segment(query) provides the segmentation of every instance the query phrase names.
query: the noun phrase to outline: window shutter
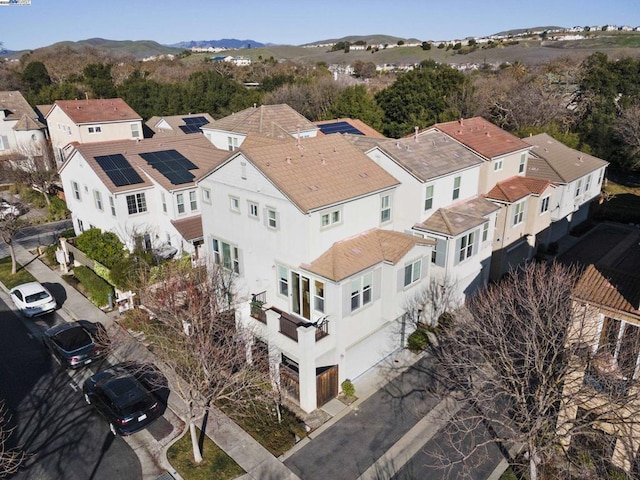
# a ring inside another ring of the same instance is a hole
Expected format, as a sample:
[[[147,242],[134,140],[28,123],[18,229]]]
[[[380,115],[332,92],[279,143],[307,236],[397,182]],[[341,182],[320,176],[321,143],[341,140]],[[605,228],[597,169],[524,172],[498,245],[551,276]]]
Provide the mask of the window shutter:
[[[5,150],[9,150],[10,148],[8,140],[8,136],[4,136],[3,134],[2,138],[3,148]]]
[[[421,267],[421,279],[424,279],[427,275],[430,262],[430,257],[424,256],[423,258],[422,256]]]
[[[447,246],[447,240],[438,238],[436,241],[437,245],[436,246],[436,265],[440,267],[445,267],[446,252]]]
[[[243,261],[243,250],[239,248],[238,249],[238,274],[239,276],[243,276],[244,274]]]
[[[399,265],[400,268],[398,268],[397,273],[397,291],[402,291],[404,288],[404,272],[405,266],[403,265]]]
[[[267,209],[265,208],[263,208],[263,216],[262,214],[263,222],[264,226],[268,227],[268,220]]]
[[[275,215],[276,223],[276,230],[280,231],[280,214],[277,210],[276,212],[276,217]]]
[[[342,291],[342,317],[346,317],[350,316],[351,312],[351,292],[350,288],[351,284],[351,279],[343,280]]]
[[[373,271],[372,280],[372,301],[376,301],[380,298],[381,290],[381,278],[382,268],[377,268]]]
[[[461,238],[458,238],[455,243],[454,260],[454,265],[460,264],[459,255],[461,244]]]

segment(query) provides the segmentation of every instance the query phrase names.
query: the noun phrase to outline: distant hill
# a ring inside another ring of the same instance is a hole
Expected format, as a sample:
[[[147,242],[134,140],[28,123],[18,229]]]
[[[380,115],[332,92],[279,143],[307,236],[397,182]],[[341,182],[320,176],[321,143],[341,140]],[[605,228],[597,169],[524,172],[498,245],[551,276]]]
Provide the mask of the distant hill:
[[[253,40],[225,39],[221,39],[219,40],[186,41],[185,41],[170,45],[168,46],[183,49],[189,49],[193,47],[206,48],[210,47],[217,48],[242,49],[247,48],[262,48],[267,45]]]
[[[517,35],[524,34],[528,32],[554,30],[564,29],[567,27],[553,26],[538,26],[540,27],[535,27],[519,29],[514,29],[497,33],[493,35],[500,36],[504,36]]]
[[[169,47],[150,40],[143,40],[133,41],[127,40],[123,41],[111,40],[99,38],[92,38],[90,39],[73,42],[69,41],[59,42],[44,48],[51,49],[66,47],[80,50],[87,47],[95,48],[101,50],[105,50],[116,56],[133,56],[138,59],[167,54],[178,54],[182,52],[182,49]]]
[[[403,41],[406,43],[410,43],[421,42],[421,40],[413,38],[405,38],[379,34],[373,34],[371,35],[359,35],[347,36],[336,39],[330,39],[322,40],[305,44],[307,46],[330,44],[341,42],[348,42],[353,44],[359,41],[363,41],[367,44],[397,44],[398,41]]]

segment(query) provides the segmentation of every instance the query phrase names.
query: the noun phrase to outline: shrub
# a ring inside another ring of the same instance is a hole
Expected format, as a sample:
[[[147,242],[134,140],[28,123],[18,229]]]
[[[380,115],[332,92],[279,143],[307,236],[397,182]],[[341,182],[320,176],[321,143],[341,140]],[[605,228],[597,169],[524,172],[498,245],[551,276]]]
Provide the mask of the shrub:
[[[443,312],[438,318],[437,325],[438,329],[442,331],[445,331],[451,328],[453,324],[454,320],[454,316],[452,313],[448,312]]]
[[[353,397],[355,394],[355,388],[352,382],[348,379],[346,379],[341,383],[341,387],[342,391],[346,397]]]
[[[103,264],[105,267],[110,268],[124,255],[123,246],[117,235],[111,232],[103,232],[97,228],[92,228],[87,230],[77,237],[76,246],[90,258]]]
[[[56,252],[58,245],[59,244],[55,243],[54,244],[47,246],[44,253],[47,264],[51,266],[57,266]]]
[[[48,208],[48,217],[49,221],[53,221],[62,220],[68,218],[69,212],[64,201],[57,197],[54,196],[50,198],[51,203]]]
[[[74,268],[73,273],[78,280],[87,290],[89,298],[94,304],[100,307],[108,304],[110,294],[113,299],[114,292],[113,287],[86,266],[79,266]]]
[[[59,235],[60,237],[69,238],[74,238],[76,237],[75,230],[72,228],[68,228],[70,229],[63,230]]]
[[[419,352],[424,350],[428,344],[427,332],[420,329],[418,329],[409,336],[407,342],[409,350],[415,353]]]

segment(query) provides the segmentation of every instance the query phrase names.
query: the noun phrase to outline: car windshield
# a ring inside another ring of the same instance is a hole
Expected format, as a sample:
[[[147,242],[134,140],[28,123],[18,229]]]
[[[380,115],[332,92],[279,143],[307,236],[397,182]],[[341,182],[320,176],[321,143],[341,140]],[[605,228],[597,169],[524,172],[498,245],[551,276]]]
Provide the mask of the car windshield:
[[[33,303],[42,300],[50,298],[50,295],[45,291],[41,291],[30,295],[27,295],[25,298],[26,303]]]
[[[66,351],[71,351],[76,350],[91,344],[92,340],[88,333],[83,328],[78,327],[74,328],[70,328],[59,332],[53,338],[56,344]]]

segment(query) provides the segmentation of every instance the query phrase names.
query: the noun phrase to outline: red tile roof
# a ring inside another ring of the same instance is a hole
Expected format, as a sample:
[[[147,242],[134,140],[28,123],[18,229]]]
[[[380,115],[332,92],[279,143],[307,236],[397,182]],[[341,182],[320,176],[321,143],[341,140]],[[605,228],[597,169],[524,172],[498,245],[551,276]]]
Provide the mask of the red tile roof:
[[[172,220],[171,222],[185,240],[190,241],[199,239],[203,237],[203,229],[201,215],[196,215],[191,217],[177,220]]]
[[[82,124],[102,122],[112,122],[142,120],[141,116],[134,111],[126,102],[120,98],[115,98],[111,99],[64,100],[59,100],[54,103],[54,109],[56,106],[63,110],[76,125]],[[49,116],[53,108],[46,114]]]
[[[546,180],[535,179],[525,177],[515,176],[496,184],[486,195],[487,198],[504,202],[513,203],[531,194],[538,195],[542,194],[552,183]]]
[[[509,133],[481,117],[475,117],[467,119],[437,124],[433,126],[476,152],[489,159],[510,153],[531,148],[529,145],[517,137]]]
[[[581,276],[576,285],[573,294],[574,298],[612,312],[618,317],[622,316],[640,322],[640,277],[601,266],[589,265]]]

